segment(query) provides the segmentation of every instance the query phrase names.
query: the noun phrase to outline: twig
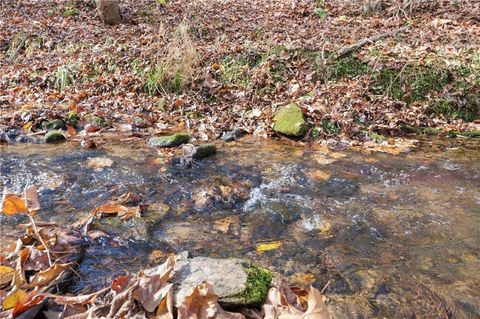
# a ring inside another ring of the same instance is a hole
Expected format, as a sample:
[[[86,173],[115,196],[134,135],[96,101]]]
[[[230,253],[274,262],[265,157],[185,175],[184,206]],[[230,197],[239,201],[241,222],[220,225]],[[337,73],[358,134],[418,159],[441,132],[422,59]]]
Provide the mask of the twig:
[[[28,214],[32,227],[39,240],[44,247],[46,253],[48,258],[49,266],[52,266],[52,260],[49,249],[43,240],[37,228],[34,220],[31,214]]]
[[[323,294],[326,289],[327,289],[331,282],[330,280],[329,280],[322,289],[320,293]]]
[[[377,41],[387,37],[393,36],[401,32],[404,32],[409,29],[409,25],[406,25],[402,27],[391,31],[365,38],[352,45],[345,47],[338,51],[337,50],[336,57],[337,59],[346,55],[361,48],[366,45]]]

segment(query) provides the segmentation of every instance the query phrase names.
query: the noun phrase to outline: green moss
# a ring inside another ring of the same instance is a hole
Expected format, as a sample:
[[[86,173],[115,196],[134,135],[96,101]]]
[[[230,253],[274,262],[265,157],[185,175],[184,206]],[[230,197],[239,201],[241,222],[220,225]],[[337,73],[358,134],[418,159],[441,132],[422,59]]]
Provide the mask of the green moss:
[[[78,15],[79,13],[79,11],[77,9],[73,8],[69,8],[65,10],[64,11],[62,14],[63,17],[65,18]]]
[[[350,55],[345,57],[338,59],[329,67],[329,79],[333,80],[337,79],[346,78],[354,78],[362,74],[365,74],[371,72],[371,67],[364,63],[359,59],[352,55]]]
[[[338,123],[334,121],[328,120],[323,120],[322,123],[322,128],[325,133],[333,135],[337,135],[340,134],[341,130]]]
[[[65,137],[60,131],[56,130],[51,130],[53,131],[49,131],[45,136],[45,142],[47,143],[51,143],[63,141],[66,139]]]
[[[104,127],[107,127],[108,125],[107,121],[102,117],[95,115],[87,115],[86,118],[89,123],[97,124]]]
[[[372,78],[371,89],[373,93],[387,95],[396,100],[402,100],[408,103],[424,100],[429,93],[441,91],[444,86],[452,82],[453,78],[451,72],[447,69],[426,66],[418,67],[411,66],[400,69],[384,68],[377,72],[372,73]]]
[[[413,134],[414,134],[435,135],[439,133],[439,130],[435,128],[422,127],[418,127],[406,124],[407,125],[403,125],[402,128],[405,132]]]
[[[382,135],[374,132],[368,132],[368,136],[377,143],[383,142],[385,139],[386,138]]]
[[[191,156],[196,159],[200,159],[216,154],[217,150],[216,146],[213,144],[204,144],[197,146],[195,153]]]
[[[221,70],[221,74],[220,81],[226,85],[237,86],[248,89],[252,86],[251,81],[247,74],[249,67],[249,63],[248,59],[242,56],[237,56],[233,57],[231,56],[227,56],[220,61]]]
[[[262,304],[266,297],[272,280],[273,278],[273,274],[270,270],[256,266],[252,266],[244,269],[247,274],[246,288],[242,296],[243,300],[246,305],[258,305]]]
[[[153,137],[149,139],[148,143],[152,146],[167,147],[175,147],[188,142],[190,138],[190,135],[185,133],[178,133],[171,135],[167,136]]]
[[[473,121],[480,118],[480,94],[476,93],[467,93],[465,96],[454,99],[448,100],[441,98],[435,99],[430,103],[428,107],[427,112],[431,114],[440,114],[444,115],[448,119],[462,119],[466,121]]]
[[[452,130],[448,132],[448,135],[451,137],[456,137],[461,136],[471,138],[480,138],[480,131],[458,131]]]
[[[298,105],[293,103],[288,105],[281,108],[275,115],[273,119],[275,123],[273,129],[275,132],[290,136],[298,137],[302,136],[306,133],[307,129],[307,125],[302,111]]]

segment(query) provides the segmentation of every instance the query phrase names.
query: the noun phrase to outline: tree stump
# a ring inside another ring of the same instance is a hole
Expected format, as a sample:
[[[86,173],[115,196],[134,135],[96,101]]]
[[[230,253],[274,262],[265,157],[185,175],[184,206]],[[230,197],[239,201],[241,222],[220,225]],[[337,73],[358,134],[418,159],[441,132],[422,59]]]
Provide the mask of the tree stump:
[[[116,25],[120,23],[121,23],[121,19],[120,8],[117,0],[97,0],[97,9],[101,18],[102,22],[108,25]]]

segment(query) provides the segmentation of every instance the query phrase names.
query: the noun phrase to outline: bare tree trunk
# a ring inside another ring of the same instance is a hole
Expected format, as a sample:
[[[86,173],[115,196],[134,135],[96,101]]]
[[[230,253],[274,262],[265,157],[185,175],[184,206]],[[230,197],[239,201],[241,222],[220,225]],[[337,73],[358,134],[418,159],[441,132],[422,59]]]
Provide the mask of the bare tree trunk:
[[[116,25],[120,23],[121,23],[121,19],[120,8],[117,0],[96,0],[97,4],[97,9],[101,18],[102,22],[108,25]]]

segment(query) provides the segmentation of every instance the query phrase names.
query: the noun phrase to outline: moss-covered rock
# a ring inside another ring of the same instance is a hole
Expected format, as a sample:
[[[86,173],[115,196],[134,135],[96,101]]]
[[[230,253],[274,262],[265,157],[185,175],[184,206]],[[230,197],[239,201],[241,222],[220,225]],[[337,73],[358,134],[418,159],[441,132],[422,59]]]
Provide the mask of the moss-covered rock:
[[[48,132],[47,133],[45,136],[45,142],[47,143],[51,143],[63,141],[66,139],[63,133],[57,130],[52,130]]]
[[[57,130],[64,129],[65,127],[65,123],[63,120],[59,119],[53,119],[53,120],[41,122],[43,123],[41,125],[43,130],[47,130],[48,131],[53,130]]]
[[[167,136],[153,137],[149,139],[148,144],[152,146],[167,147],[176,147],[182,144],[187,143],[190,139],[190,135],[185,133],[178,133],[171,135]]]
[[[227,307],[253,306],[262,304],[265,299],[273,277],[273,273],[266,269],[253,265],[249,261],[237,259],[219,259],[204,257],[196,257],[192,258],[181,259],[176,263],[173,281],[174,285],[174,297],[176,306],[181,304],[186,296],[190,293],[192,288],[206,281],[212,284],[215,292],[218,296],[221,304]]]
[[[307,125],[302,111],[298,105],[292,103],[288,105],[283,107],[275,114],[274,119],[274,125],[273,129],[275,132],[283,134],[289,136],[298,137],[302,136],[306,133],[307,129]]]
[[[203,144],[197,146],[195,151],[192,156],[195,159],[200,159],[216,154],[217,150],[216,146],[213,144]]]

